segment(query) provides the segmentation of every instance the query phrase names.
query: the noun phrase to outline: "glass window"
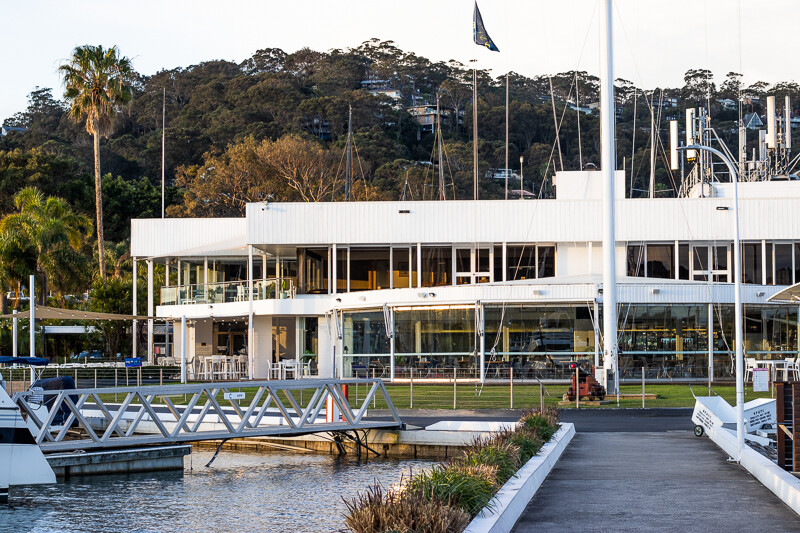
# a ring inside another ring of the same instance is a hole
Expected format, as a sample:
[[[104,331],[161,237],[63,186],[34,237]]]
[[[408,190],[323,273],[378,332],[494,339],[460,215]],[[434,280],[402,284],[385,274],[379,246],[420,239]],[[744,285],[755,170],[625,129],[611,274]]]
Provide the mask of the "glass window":
[[[742,279],[743,283],[762,284],[762,266],[761,243],[744,243],[742,246],[743,251],[742,256]]]
[[[795,283],[800,282],[800,243],[796,243],[794,246],[795,252],[795,274],[794,281]]]
[[[793,282],[793,263],[792,259],[793,249],[793,244],[774,244],[775,264],[775,284],[782,285],[791,285]]]
[[[314,249],[305,249],[304,253],[305,259],[304,263],[305,275],[305,286],[304,288],[307,293],[328,293],[328,248],[316,248]]]
[[[382,310],[378,311],[357,312],[344,314],[343,321],[343,350],[346,355],[390,354],[390,344],[387,334],[384,314]]]
[[[475,345],[475,307],[438,309],[414,308],[409,310],[395,309],[395,336],[396,366],[402,374],[413,367],[416,376],[442,377],[452,376],[452,368],[476,370]],[[451,369],[445,373],[443,369]]]
[[[765,284],[769,285],[773,284],[773,243],[765,243],[765,256],[766,262],[764,268],[765,278]]]
[[[375,290],[389,288],[389,248],[350,248],[350,291]]]
[[[471,250],[467,248],[456,248],[456,273],[471,273]]]
[[[526,246],[507,246],[507,280],[511,281],[516,280],[535,279],[537,271],[536,258],[536,248],[533,244]]]
[[[538,278],[553,277],[555,276],[555,246],[537,246],[538,258],[538,269],[537,267]]]
[[[678,263],[679,273],[679,279],[686,280],[690,280],[690,248],[688,244],[680,244],[679,247],[679,259]]]
[[[404,247],[402,248],[394,248],[393,251],[392,283],[394,288],[406,288],[411,286],[411,272],[415,267],[417,265],[412,264],[410,260],[409,247]]]
[[[337,248],[336,269],[337,269],[336,276],[336,284],[337,292],[347,292],[347,256],[348,250],[345,248]]]
[[[491,271],[490,262],[490,248],[480,248],[480,247],[476,249],[476,273],[487,273]]]
[[[494,276],[493,280],[496,282],[500,282],[503,281],[503,266],[502,262],[503,258],[502,250],[502,246],[494,246]]]
[[[647,277],[655,278],[672,279],[674,276],[674,245],[647,245]]]
[[[451,284],[452,266],[452,249],[449,247],[422,247],[422,286],[426,287],[447,285]]]
[[[629,245],[627,248],[627,275],[631,277],[644,277],[645,273],[644,262],[644,247],[640,245]]]

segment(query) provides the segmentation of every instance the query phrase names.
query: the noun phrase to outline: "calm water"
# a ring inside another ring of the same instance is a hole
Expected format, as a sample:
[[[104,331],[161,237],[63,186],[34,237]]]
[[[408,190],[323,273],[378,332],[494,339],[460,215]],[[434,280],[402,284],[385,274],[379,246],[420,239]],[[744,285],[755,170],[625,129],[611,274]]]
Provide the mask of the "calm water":
[[[0,506],[0,531],[17,533],[66,531],[75,532],[315,532],[343,530],[344,497],[353,496],[377,478],[385,487],[395,483],[410,472],[431,467],[434,462],[419,460],[358,459],[313,454],[221,452],[210,468],[204,467],[214,452],[197,451],[186,458],[183,476],[180,472],[75,478],[50,486],[36,486],[12,489],[9,506]]]

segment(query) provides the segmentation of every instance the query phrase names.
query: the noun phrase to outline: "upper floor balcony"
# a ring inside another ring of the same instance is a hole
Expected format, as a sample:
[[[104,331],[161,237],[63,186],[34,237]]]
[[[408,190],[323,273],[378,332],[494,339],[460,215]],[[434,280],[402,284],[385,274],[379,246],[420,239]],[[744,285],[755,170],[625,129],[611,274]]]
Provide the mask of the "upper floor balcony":
[[[161,288],[161,305],[208,304],[212,304],[248,301],[250,299],[249,284],[247,280],[236,281],[167,286]],[[296,297],[296,289],[292,278],[271,278],[265,279],[253,280],[253,300],[286,299]]]

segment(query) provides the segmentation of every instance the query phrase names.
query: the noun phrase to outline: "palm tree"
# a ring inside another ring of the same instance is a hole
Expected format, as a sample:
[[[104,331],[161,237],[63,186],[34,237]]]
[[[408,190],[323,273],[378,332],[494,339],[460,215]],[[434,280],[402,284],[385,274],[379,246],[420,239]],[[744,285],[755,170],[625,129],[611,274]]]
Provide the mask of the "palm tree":
[[[65,64],[59,67],[66,90],[65,97],[71,104],[69,115],[77,122],[85,121],[86,131],[93,136],[97,231],[100,277],[105,279],[105,262],[99,142],[101,136],[108,136],[113,128],[113,119],[118,109],[132,100],[132,87],[133,71],[130,60],[126,57],[121,57],[116,46],[106,49],[101,46],[84,45],[75,48],[72,58]]]
[[[65,200],[54,197],[46,197],[36,188],[28,187],[15,194],[14,204],[17,211],[0,219],[0,252],[8,252],[17,259],[15,269],[1,272],[9,282],[13,276],[19,279],[23,274],[34,273],[40,278],[45,295],[49,282],[64,301],[64,294],[83,290],[88,281],[86,273],[87,258],[82,252],[83,244],[91,235],[91,220],[84,215],[74,212]],[[0,262],[5,263],[5,253],[0,258]]]

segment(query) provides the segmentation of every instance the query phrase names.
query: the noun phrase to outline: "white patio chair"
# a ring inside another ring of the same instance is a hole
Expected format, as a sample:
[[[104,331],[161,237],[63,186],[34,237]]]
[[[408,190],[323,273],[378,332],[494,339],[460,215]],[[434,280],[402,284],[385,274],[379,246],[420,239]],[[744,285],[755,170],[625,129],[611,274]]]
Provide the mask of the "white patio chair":
[[[784,366],[777,371],[783,371],[783,380],[785,381],[796,380],[800,379],[800,371],[799,358],[786,358]]]
[[[299,367],[298,363],[296,359],[289,360],[283,361],[284,369],[283,368],[284,379],[290,379],[289,374],[291,373],[293,379],[299,379]]]
[[[753,375],[753,370],[757,367],[756,358],[745,358],[745,375],[744,382],[752,381]]]

